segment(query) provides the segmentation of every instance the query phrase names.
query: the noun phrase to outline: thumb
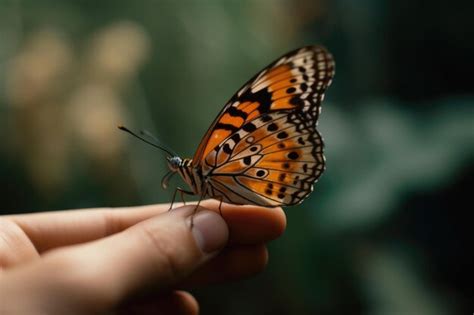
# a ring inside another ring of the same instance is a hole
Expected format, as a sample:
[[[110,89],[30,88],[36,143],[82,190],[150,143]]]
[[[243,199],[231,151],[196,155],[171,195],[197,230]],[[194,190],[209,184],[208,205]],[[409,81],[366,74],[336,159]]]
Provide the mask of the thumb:
[[[185,206],[143,221],[124,231],[109,237],[100,240],[51,253],[48,260],[55,260],[67,257],[66,261],[74,266],[59,274],[67,274],[68,283],[74,283],[73,287],[87,293],[97,302],[98,297],[112,304],[117,303],[126,296],[145,286],[152,285],[161,289],[169,288],[198,268],[202,264],[212,258],[226,244],[228,237],[228,228],[224,220],[219,214],[200,208],[193,218],[193,226],[191,227],[191,219],[196,206]],[[65,283],[62,278],[60,283]]]

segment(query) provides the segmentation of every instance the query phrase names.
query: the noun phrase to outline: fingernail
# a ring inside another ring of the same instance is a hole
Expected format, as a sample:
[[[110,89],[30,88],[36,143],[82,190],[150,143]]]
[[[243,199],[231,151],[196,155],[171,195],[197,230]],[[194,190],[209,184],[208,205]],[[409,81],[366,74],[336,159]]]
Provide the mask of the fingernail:
[[[217,213],[210,211],[201,211],[194,216],[193,221],[192,233],[199,248],[205,253],[211,253],[220,249],[225,245],[228,239],[228,234],[229,234],[227,225],[223,218]]]

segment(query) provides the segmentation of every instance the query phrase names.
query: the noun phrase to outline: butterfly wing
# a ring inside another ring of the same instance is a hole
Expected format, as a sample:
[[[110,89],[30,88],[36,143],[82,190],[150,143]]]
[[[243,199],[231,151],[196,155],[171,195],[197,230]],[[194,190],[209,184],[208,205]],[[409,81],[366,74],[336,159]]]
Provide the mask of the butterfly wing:
[[[248,122],[265,114],[272,112],[284,110],[304,109],[310,116],[312,120],[316,121],[319,114],[320,104],[324,96],[324,92],[331,81],[334,74],[334,62],[332,56],[323,46],[308,46],[291,52],[281,57],[258,73],[241,88],[227,103],[211,125],[198,147],[193,158],[193,166],[200,164],[205,157],[228,137],[234,134]],[[246,126],[251,129],[251,124]]]
[[[211,196],[219,196],[228,202],[240,204],[254,204],[264,206],[293,205],[301,202],[312,190],[313,184],[319,177],[324,169],[323,142],[313,123],[309,125],[301,112],[288,113],[284,112],[277,112],[251,121],[257,128],[251,132],[240,130],[238,134],[243,138],[234,144],[232,139],[226,140],[220,148],[208,156],[203,167],[204,172],[209,171],[208,191]],[[231,153],[227,154],[223,149],[227,145],[232,147]]]
[[[310,46],[292,52],[282,57],[259,73],[232,98],[217,118],[203,140],[195,156],[208,180],[208,194],[234,204],[253,204],[265,206],[291,205],[300,203],[312,190],[313,185],[324,169],[323,142],[316,129],[316,125],[325,91],[331,82],[334,72],[334,62],[331,55],[321,46]]]

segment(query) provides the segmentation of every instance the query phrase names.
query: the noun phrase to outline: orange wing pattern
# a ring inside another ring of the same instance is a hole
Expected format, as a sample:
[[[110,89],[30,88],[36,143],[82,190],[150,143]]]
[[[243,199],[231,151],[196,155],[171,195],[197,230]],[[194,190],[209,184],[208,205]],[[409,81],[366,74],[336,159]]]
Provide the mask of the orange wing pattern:
[[[334,74],[334,61],[329,52],[320,46],[310,46],[292,52],[282,57],[259,73],[240,90],[227,104],[214,122],[201,143],[193,160],[194,165],[200,166],[203,177],[207,178],[207,195],[235,204],[253,204],[265,206],[293,205],[299,203],[312,191],[314,183],[324,170],[323,141],[316,128],[317,121],[325,91],[330,84]]]
[[[231,154],[226,154],[222,148],[216,152],[217,159],[213,165],[206,164],[203,168],[204,173],[209,172],[209,195],[218,196],[228,202],[242,204],[255,204],[265,206],[292,205],[300,203],[312,190],[313,184],[319,177],[324,169],[323,142],[314,125],[306,124],[298,113],[276,112],[252,121],[258,127],[252,132],[246,133],[243,137],[235,146]],[[229,139],[226,143],[233,141]]]
[[[201,142],[193,158],[193,166],[199,165],[211,152],[221,145],[224,140],[237,133],[239,129],[244,128],[251,132],[252,125],[247,123],[265,114],[280,111],[302,110],[308,114],[308,119],[315,122],[319,114],[320,104],[324,96],[324,92],[331,81],[334,74],[334,62],[330,53],[324,48],[320,46],[308,46],[286,54],[260,72],[240,89],[230,100],[216,118]]]

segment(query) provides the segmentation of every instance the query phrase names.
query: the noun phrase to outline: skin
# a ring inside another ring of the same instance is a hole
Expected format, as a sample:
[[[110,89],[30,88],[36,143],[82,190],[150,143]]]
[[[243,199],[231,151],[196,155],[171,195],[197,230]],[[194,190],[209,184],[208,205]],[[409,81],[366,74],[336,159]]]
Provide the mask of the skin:
[[[213,200],[203,201],[194,219],[196,223],[204,217],[210,218],[217,224],[205,226],[205,233],[214,237],[214,243],[206,243],[205,247],[200,246],[189,223],[195,207],[191,205],[181,206],[168,212],[169,204],[109,209],[87,209],[4,216],[0,216],[0,314],[101,314],[105,313],[144,314],[199,314],[199,305],[195,298],[185,290],[247,277],[262,271],[267,263],[268,256],[265,243],[278,237],[283,233],[286,223],[285,216],[281,208],[264,208],[252,206],[236,206],[223,204],[221,218],[218,209],[219,203]]]

